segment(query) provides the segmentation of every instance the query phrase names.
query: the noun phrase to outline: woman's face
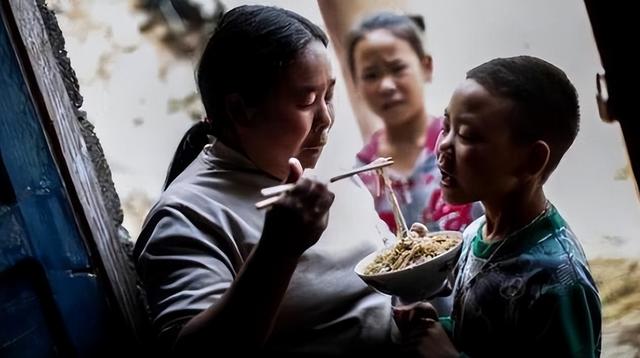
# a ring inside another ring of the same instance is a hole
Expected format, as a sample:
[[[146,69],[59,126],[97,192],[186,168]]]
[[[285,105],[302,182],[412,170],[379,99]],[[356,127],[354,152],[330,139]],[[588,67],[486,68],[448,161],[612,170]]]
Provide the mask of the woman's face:
[[[388,29],[376,29],[366,34],[356,45],[354,49],[354,66],[356,87],[374,113],[382,118],[386,126],[392,126],[400,124],[424,110],[424,83],[431,79],[431,58],[427,56],[421,59],[408,42],[392,34]]]
[[[257,166],[268,173],[282,179],[286,178],[289,170],[288,159],[294,157],[298,158],[304,168],[314,168],[328,139],[328,133],[334,121],[334,111],[332,101],[335,79],[326,48],[318,41],[313,41],[293,59],[271,92],[261,104],[248,110],[248,125],[238,126],[237,131],[244,151]]]

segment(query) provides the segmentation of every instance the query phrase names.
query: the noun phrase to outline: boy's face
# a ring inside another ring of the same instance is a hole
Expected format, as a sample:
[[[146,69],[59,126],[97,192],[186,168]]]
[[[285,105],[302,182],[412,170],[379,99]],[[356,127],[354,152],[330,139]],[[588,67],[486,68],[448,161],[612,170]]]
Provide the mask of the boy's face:
[[[441,185],[445,200],[453,205],[476,201],[491,202],[502,199],[518,185],[521,169],[526,158],[524,147],[516,144],[512,141],[510,127],[508,123],[513,113],[513,105],[510,100],[494,96],[474,80],[465,80],[454,92],[446,111],[443,129],[438,142],[438,164],[442,174]]]

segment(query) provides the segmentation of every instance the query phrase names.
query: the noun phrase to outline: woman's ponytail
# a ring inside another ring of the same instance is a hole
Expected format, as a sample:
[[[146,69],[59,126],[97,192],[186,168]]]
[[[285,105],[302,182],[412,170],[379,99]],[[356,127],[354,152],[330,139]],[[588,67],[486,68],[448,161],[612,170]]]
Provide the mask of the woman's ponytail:
[[[197,157],[204,147],[209,141],[208,135],[210,134],[210,124],[206,121],[200,121],[192,126],[183,136],[176,150],[168,170],[163,189],[166,190],[167,188],[179,174],[183,172],[190,163]]]

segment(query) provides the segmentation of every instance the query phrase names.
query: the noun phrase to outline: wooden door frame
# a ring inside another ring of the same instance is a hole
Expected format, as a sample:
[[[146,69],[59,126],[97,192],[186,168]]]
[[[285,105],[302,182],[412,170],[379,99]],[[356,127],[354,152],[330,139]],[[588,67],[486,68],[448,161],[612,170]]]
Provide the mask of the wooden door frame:
[[[120,319],[134,340],[140,344],[148,333],[148,324],[145,307],[139,293],[135,271],[128,251],[128,233],[121,227],[122,219],[121,214],[110,212],[104,194],[116,195],[107,166],[108,182],[101,182],[94,163],[106,163],[100,149],[98,154],[87,147],[87,134],[92,141],[99,143],[92,132],[92,128],[84,128],[79,118],[81,101],[77,101],[78,94],[77,81],[66,56],[63,38],[54,15],[46,6],[43,0],[1,0],[0,11],[34,105],[38,113],[42,127],[74,213],[75,220],[99,277],[105,286],[116,311],[121,315]],[[69,73],[62,74],[66,67],[74,81],[69,82]]]

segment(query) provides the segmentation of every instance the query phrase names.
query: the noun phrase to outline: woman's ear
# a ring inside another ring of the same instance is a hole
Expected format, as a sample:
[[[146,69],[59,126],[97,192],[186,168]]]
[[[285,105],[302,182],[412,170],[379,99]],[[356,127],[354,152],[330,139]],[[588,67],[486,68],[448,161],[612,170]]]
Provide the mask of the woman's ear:
[[[424,55],[420,60],[420,64],[423,72],[424,82],[431,82],[432,80],[433,66],[433,61],[431,56],[429,55]]]
[[[245,102],[241,96],[237,94],[230,94],[225,96],[225,111],[228,118],[230,122],[238,126],[245,127],[249,126],[251,122],[251,110],[246,106]]]
[[[542,140],[538,140],[531,146],[527,160],[525,164],[526,167],[525,170],[526,175],[530,177],[535,177],[544,178],[549,161],[550,157],[550,147],[546,142]]]

